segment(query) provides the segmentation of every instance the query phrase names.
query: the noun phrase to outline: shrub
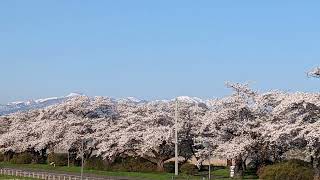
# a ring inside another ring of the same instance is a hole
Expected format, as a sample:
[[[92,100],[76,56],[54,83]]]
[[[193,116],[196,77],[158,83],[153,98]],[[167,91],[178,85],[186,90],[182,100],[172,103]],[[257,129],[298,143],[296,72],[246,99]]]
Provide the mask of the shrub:
[[[88,159],[85,162],[85,168],[89,169],[98,170],[106,170],[107,166],[106,168],[106,164],[101,157],[92,157]]]
[[[4,161],[5,157],[4,158],[4,154],[0,153],[0,162]]]
[[[260,179],[269,180],[312,180],[313,178],[314,173],[312,168],[310,164],[304,161],[298,160],[289,160],[289,161],[278,163],[279,164],[270,165],[263,167],[258,171],[258,174]]]
[[[30,164],[32,161],[32,155],[30,153],[24,152],[25,153],[15,154],[13,157],[10,161],[11,163],[18,164]]]
[[[13,151],[7,151],[9,152],[5,152],[3,155],[4,160],[3,161],[7,162],[11,162],[10,161],[13,157],[15,153],[11,152]]]
[[[196,175],[194,174],[198,173],[198,169],[196,165],[188,163],[186,163],[182,165],[180,169],[181,172],[188,175]]]
[[[119,158],[113,163],[109,169],[115,171],[120,171],[137,172],[152,172],[156,171],[157,168],[156,165],[142,158],[132,157],[128,157],[126,158]]]
[[[164,166],[165,172],[170,173],[174,173],[175,171],[175,162],[174,161],[170,161],[164,164]]]
[[[56,166],[67,166],[68,164],[68,154],[66,153],[50,153],[47,158],[47,162],[48,164],[52,162],[54,162]]]

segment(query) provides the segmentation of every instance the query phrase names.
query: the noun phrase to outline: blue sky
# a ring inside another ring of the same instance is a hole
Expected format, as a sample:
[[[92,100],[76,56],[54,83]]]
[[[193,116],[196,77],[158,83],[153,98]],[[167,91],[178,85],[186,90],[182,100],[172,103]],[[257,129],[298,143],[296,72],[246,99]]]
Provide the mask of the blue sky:
[[[117,97],[133,96],[145,99],[166,99],[181,95],[197,96],[203,98],[219,97],[230,93],[224,86],[224,81],[251,82],[253,87],[262,91],[273,89],[296,91],[318,91],[320,87],[320,80],[307,78],[305,72],[312,67],[320,65],[320,24],[319,1],[270,0],[266,1],[247,0],[237,1],[225,0],[221,1],[209,0],[196,1],[192,0],[163,0],[159,1],[141,0],[115,0],[94,1],[82,0],[26,1],[4,0],[0,2],[0,104],[12,101],[64,95],[74,91],[92,95],[99,95]]]

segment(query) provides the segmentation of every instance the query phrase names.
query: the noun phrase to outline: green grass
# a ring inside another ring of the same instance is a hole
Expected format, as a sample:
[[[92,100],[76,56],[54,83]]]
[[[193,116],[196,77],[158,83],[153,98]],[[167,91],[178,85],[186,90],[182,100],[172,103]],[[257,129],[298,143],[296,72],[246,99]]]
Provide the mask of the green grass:
[[[248,170],[245,174],[244,180],[245,179],[259,179],[259,178],[256,173],[256,171],[250,170]]]
[[[124,172],[106,171],[92,170],[86,169],[85,168],[84,173],[99,175],[106,176],[116,176],[129,177],[142,179],[155,180],[171,180],[173,175],[172,173],[160,173],[154,172],[150,173],[130,172]],[[65,166],[59,166],[55,167],[45,164],[13,164],[5,162],[0,162],[0,166],[6,167],[11,168],[9,167],[16,168],[33,169],[50,171],[59,172],[63,172],[80,173],[80,167],[74,166],[69,167]],[[213,177],[217,177],[220,180],[229,180],[229,170],[227,169],[217,169],[219,170],[214,170],[212,173]],[[200,171],[199,176],[193,176],[181,175],[175,178],[177,180],[198,180],[202,179],[202,176],[207,176],[207,172],[201,172]],[[257,177],[251,174],[245,176],[245,179],[257,179]]]
[[[219,170],[214,170],[213,175],[216,176],[220,177],[227,178],[230,176],[229,170],[227,169],[217,169]]]
[[[117,176],[130,177],[142,179],[141,178],[147,179],[162,180],[166,180],[171,179],[171,178],[173,174],[169,173],[155,173],[157,172],[151,173],[130,172],[114,172],[108,171],[90,170],[86,169],[85,168],[84,173],[100,175],[107,176]],[[11,168],[9,167],[15,168],[34,169],[59,172],[63,172],[80,173],[81,168],[76,166],[69,166],[71,167],[63,166],[59,166],[55,167],[45,164],[15,164],[4,162],[0,162],[0,166],[6,167]],[[184,178],[188,176],[182,175],[181,178]]]
[[[212,176],[214,180],[235,180],[230,178],[229,179],[230,175],[229,169],[223,168],[218,168],[220,169],[215,169],[211,174],[211,178]],[[250,180],[257,180],[258,178],[258,177],[254,171],[249,171],[245,172],[245,177],[244,175],[243,179]],[[202,172],[205,177],[207,177],[208,176],[208,172]]]
[[[31,178],[14,176],[4,175],[0,175],[0,180],[37,180],[39,179]]]

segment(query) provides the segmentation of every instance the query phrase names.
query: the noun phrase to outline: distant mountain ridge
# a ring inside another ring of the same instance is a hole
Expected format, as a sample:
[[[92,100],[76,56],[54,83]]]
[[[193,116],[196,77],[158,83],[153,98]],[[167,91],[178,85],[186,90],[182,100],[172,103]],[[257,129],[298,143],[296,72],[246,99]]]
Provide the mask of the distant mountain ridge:
[[[53,105],[60,104],[68,100],[78,96],[85,96],[85,95],[78,93],[70,93],[69,95],[60,97],[53,97],[41,99],[24,101],[18,101],[9,103],[5,105],[0,105],[0,116],[18,112],[23,112],[31,110],[45,108]],[[111,98],[113,102],[120,103],[131,103],[136,104],[154,102],[168,102],[175,101],[177,98],[180,102],[191,103],[196,103],[207,104],[207,101],[201,99],[196,97],[182,96],[180,96],[175,99],[167,100],[159,100],[151,101],[143,100],[133,97],[120,98],[116,99]]]
[[[0,116],[3,115],[9,114],[22,111],[26,111],[30,110],[44,108],[53,105],[61,103],[68,99],[69,99],[76,96],[80,96],[83,94],[73,93],[68,94],[70,95],[59,97],[53,97],[41,99],[24,101],[18,101],[9,103],[5,105],[0,105]]]

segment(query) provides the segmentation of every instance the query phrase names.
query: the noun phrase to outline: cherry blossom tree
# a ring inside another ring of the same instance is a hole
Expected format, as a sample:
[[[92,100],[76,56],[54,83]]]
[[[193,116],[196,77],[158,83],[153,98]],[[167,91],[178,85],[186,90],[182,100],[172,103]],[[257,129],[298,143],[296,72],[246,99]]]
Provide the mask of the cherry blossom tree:
[[[306,159],[312,162],[316,173],[317,178],[320,173],[320,146],[319,139],[320,93],[290,93],[279,91],[272,91],[261,93],[250,89],[248,84],[226,83],[234,91],[230,96],[204,101],[194,98],[178,97],[179,105],[179,114],[178,127],[180,154],[181,159],[187,160],[194,156],[198,159],[199,166],[210,154],[217,157],[233,159],[236,167],[236,176],[242,176],[247,160],[254,161],[258,167],[263,165],[268,161],[277,162],[286,158],[286,154],[293,150],[303,150]],[[157,165],[159,171],[163,171],[164,162],[174,157],[174,124],[175,100],[145,102],[129,101],[119,101],[104,97],[96,97],[78,96],[59,104],[26,112],[0,116],[0,151],[18,153],[27,151],[44,152],[49,152],[61,150],[74,152],[78,157],[80,153],[81,140],[89,138],[93,140],[93,145],[86,150],[86,158],[93,156],[99,156],[110,162],[114,161],[117,157],[134,156],[147,159]],[[210,146],[203,146],[207,142]],[[317,75],[317,70],[312,73]]]
[[[285,94],[282,98],[281,103],[274,107],[272,113],[272,117],[266,120],[263,124],[259,130],[262,134],[265,142],[268,142],[269,146],[278,149],[278,156],[280,157],[286,152],[290,150],[305,150],[305,159],[312,160],[317,179],[319,176],[319,172],[320,168],[319,163],[319,126],[320,110],[319,106],[320,94],[314,93],[293,93],[291,94]]]
[[[110,103],[102,102],[100,97],[93,100],[84,96],[81,97],[77,97],[70,100],[65,103],[49,107],[48,108],[35,110],[24,113],[18,113],[4,117],[1,117],[1,121],[10,122],[10,125],[6,133],[1,134],[0,143],[1,150],[6,152],[7,151],[21,152],[29,150],[40,151],[45,150],[53,151],[56,149],[64,150],[68,151],[75,144],[79,144],[79,139],[88,133],[81,133],[81,129],[90,127],[96,119],[103,118],[107,119],[113,116],[112,109]],[[101,112],[103,108],[105,112]]]
[[[163,171],[164,162],[174,157],[174,141],[173,137],[174,119],[174,101],[163,102],[159,101],[134,106],[126,104],[121,104],[117,107],[120,113],[120,120],[121,124],[119,124],[118,133],[121,133],[120,140],[116,139],[113,146],[119,148],[117,152],[125,153],[130,156],[138,156],[146,159],[156,164],[159,171]],[[181,103],[179,110],[180,117],[179,120],[179,146],[185,147],[180,150],[179,154],[187,160],[193,155],[192,146],[188,140],[192,139],[191,131],[193,120],[188,109],[195,105],[186,103]],[[111,151],[99,150],[99,152],[103,154]],[[109,146],[105,146],[106,150],[110,147]],[[102,142],[106,143],[103,139]],[[121,110],[125,109],[125,111]]]
[[[255,122],[255,116],[252,111],[254,99],[257,93],[248,88],[248,85],[244,85],[235,83],[227,83],[227,86],[233,89],[234,93],[230,96],[217,100],[210,102],[211,108],[209,112],[204,119],[204,125],[202,129],[204,140],[208,142],[213,146],[209,148],[214,150],[213,152],[215,156],[231,159],[235,159],[235,163],[236,167],[235,171],[237,176],[242,176],[243,172],[242,166],[243,158],[246,154],[248,152],[248,148],[254,144],[255,142],[251,135],[253,125]]]

